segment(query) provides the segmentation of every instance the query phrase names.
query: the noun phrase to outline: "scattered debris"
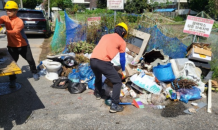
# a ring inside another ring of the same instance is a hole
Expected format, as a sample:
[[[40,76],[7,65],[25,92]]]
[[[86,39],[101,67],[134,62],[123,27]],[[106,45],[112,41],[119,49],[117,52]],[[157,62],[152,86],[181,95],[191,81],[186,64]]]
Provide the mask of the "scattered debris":
[[[207,104],[203,102],[200,102],[200,104],[199,102],[197,106],[194,106],[194,108],[190,108],[185,110],[184,112],[188,114],[196,113],[198,111],[202,108],[206,106]]]
[[[198,86],[197,83],[191,80],[187,79],[177,79],[173,81],[172,84],[172,89],[177,90],[182,88],[189,89],[190,89],[194,86]]]

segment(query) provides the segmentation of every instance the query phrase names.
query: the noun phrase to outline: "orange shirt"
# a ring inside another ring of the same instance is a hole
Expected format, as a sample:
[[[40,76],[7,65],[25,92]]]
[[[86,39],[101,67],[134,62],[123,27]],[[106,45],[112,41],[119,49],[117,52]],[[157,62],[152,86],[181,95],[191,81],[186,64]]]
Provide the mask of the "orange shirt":
[[[7,32],[8,46],[13,47],[18,47],[27,46],[28,44],[28,42],[25,34],[24,33],[24,29],[23,31],[24,25],[24,24],[22,20],[20,18],[16,17],[10,19],[8,16],[3,16],[1,17],[0,18],[0,24],[5,24],[5,25]]]
[[[110,61],[116,56],[118,52],[123,53],[125,52],[126,47],[126,43],[121,36],[120,36],[116,33],[112,33],[114,34],[108,34],[103,36],[100,40],[96,47],[95,47],[91,56],[91,58],[94,58],[105,61]]]

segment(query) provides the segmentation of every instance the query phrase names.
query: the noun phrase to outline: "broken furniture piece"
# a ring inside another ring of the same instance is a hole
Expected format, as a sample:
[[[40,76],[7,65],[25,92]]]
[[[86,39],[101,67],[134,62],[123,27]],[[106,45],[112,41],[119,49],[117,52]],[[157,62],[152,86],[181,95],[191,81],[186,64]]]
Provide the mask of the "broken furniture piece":
[[[150,34],[136,30],[137,29],[134,29],[130,30],[129,34],[134,36],[132,37],[131,38],[127,40],[127,47],[130,51],[135,53],[137,54],[134,58],[134,62],[137,63],[138,63],[144,52],[147,46],[148,42],[150,38]]]

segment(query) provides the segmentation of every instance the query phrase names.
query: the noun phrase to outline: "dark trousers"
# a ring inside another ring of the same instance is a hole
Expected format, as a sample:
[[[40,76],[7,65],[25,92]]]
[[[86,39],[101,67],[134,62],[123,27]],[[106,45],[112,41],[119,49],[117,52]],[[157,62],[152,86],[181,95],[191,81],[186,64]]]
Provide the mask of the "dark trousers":
[[[101,94],[102,90],[102,74],[111,81],[113,85],[112,102],[117,104],[119,103],[121,87],[122,85],[122,81],[118,73],[113,66],[114,65],[110,62],[108,62],[96,59],[90,59],[90,62],[91,68],[93,71],[96,77],[95,82],[95,92]]]
[[[20,54],[28,63],[30,67],[30,69],[32,72],[33,73],[37,73],[37,71],[34,59],[33,58],[31,50],[29,44],[28,46],[18,47],[9,47],[8,45],[8,51],[16,63],[18,61],[19,57]],[[12,80],[16,80],[16,75],[10,75],[9,77],[10,81]]]

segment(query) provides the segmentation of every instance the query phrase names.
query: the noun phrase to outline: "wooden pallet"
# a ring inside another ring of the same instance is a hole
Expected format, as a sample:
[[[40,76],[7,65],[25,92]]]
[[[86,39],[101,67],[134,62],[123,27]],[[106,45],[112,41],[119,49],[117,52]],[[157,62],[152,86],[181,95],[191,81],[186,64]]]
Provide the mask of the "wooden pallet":
[[[22,72],[18,65],[16,63],[8,52],[7,49],[8,48],[0,48],[0,58],[3,57],[5,58],[5,61],[4,62],[0,62],[0,76],[6,76],[16,74],[21,74]]]

